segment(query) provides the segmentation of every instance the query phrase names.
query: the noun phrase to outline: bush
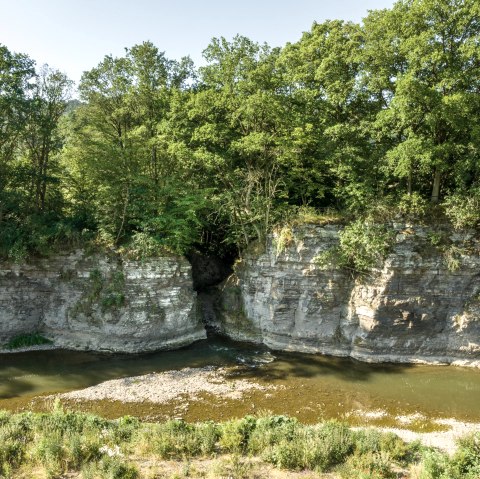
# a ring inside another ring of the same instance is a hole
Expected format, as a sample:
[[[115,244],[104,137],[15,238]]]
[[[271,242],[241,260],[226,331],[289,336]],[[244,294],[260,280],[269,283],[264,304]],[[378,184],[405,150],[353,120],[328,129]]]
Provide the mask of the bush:
[[[210,422],[195,424],[188,424],[183,421],[172,420],[162,424],[154,425],[140,434],[139,441],[148,450],[166,459],[180,459],[185,456],[189,456],[193,457],[201,455],[208,455],[213,453],[219,436],[218,428],[215,423]]]
[[[7,349],[17,349],[21,348],[47,344],[52,344],[52,341],[44,337],[36,332],[34,333],[20,334],[10,339],[6,345]]]
[[[437,451],[429,450],[424,453],[420,464],[419,479],[454,479],[447,475],[447,470],[449,466],[449,461],[448,456],[444,454]]]
[[[264,455],[265,460],[281,468],[297,470],[307,468],[321,471],[325,471],[344,461],[348,455],[352,453],[354,446],[353,439],[348,426],[334,421],[315,426],[304,426],[295,430],[292,438],[283,438],[276,444],[267,449]]]
[[[249,452],[253,454],[259,454],[266,450],[269,447],[278,443],[283,439],[290,441],[294,436],[296,429],[300,426],[297,420],[287,416],[279,415],[277,416],[269,416],[261,417],[256,420],[256,426],[251,433],[249,438],[248,447]]]
[[[340,243],[338,247],[327,250],[321,253],[315,257],[314,261],[321,269],[329,269],[339,267],[349,270],[355,273],[365,274],[374,268],[379,266],[392,246],[394,236],[393,232],[388,230],[386,226],[358,220],[344,227],[340,234]]]
[[[370,452],[363,455],[354,455],[350,457],[346,463],[340,470],[341,479],[350,479],[354,478],[359,479],[395,479],[397,476],[391,467],[391,459],[388,453],[382,452],[374,453]]]
[[[478,226],[480,223],[480,190],[478,188],[462,194],[455,194],[450,196],[444,201],[443,205],[445,209],[445,213],[450,220],[455,229],[473,228]]]
[[[32,456],[44,467],[49,478],[57,477],[64,472],[63,463],[64,461],[65,451],[63,447],[63,436],[58,432],[50,432],[43,435],[36,440],[36,445]]]
[[[418,442],[406,443],[399,437],[393,433],[384,433],[374,429],[369,429],[352,432],[355,445],[355,454],[362,455],[372,453],[379,453],[382,451],[388,453],[392,460],[403,463],[407,463],[417,458],[419,453],[420,445]]]
[[[221,425],[220,434],[220,445],[224,451],[235,453],[247,453],[250,438],[256,426],[256,419],[252,416],[247,416],[243,418],[227,421]]]
[[[410,218],[417,220],[425,215],[427,211],[429,206],[429,202],[425,198],[421,197],[419,193],[413,192],[414,193],[403,195],[401,198],[398,207],[400,211],[405,217]]]
[[[480,434],[478,432],[462,438],[458,442],[458,448],[451,461],[450,472],[453,478],[476,479],[480,477]]]
[[[343,265],[349,267],[355,271],[362,273],[366,272],[379,265],[388,252],[392,245],[393,239],[393,233],[384,226],[357,220],[346,227],[340,234],[340,239],[341,261]]]
[[[82,470],[82,475],[84,479],[137,479],[139,475],[137,468],[115,457],[110,457],[106,456],[97,463],[91,463],[85,466]]]

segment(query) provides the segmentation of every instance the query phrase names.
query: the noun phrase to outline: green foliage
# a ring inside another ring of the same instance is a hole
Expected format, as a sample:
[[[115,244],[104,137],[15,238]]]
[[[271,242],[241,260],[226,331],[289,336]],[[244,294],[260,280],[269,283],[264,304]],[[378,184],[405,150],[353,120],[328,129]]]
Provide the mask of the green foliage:
[[[399,465],[404,468],[414,464],[421,479],[472,479],[478,477],[480,464],[479,437],[478,432],[459,440],[458,449],[452,457],[434,450],[421,448],[417,443],[407,444],[392,433],[385,434],[374,430],[352,430],[344,424],[332,421],[311,425],[300,424],[296,419],[285,416],[248,416],[218,424],[209,421],[201,423],[189,424],[182,421],[172,421],[150,424],[128,416],[113,421],[82,413],[65,411],[57,401],[52,412],[39,414],[0,412],[0,476],[13,479],[25,468],[40,468],[47,477],[58,478],[81,473],[82,477],[100,479],[132,479],[140,476],[134,463],[152,462],[157,458],[187,461],[185,475],[189,470],[190,460],[196,457],[215,457],[222,455],[215,468],[216,473],[241,478],[249,476],[253,463],[261,459],[280,468],[292,470],[328,471],[338,474],[343,478],[388,479],[397,477],[392,471]],[[246,456],[257,458],[251,461]]]
[[[469,192],[458,193],[448,197],[444,203],[445,213],[452,223],[455,229],[475,228],[479,226],[480,222],[480,190],[476,189]]]
[[[286,248],[292,244],[294,240],[294,234],[292,229],[290,225],[285,225],[279,230],[275,236],[276,254],[277,257],[284,252]]]
[[[98,463],[88,463],[82,470],[82,476],[86,479],[136,479],[140,476],[136,467],[116,458],[108,457],[109,456],[102,458]]]
[[[251,473],[253,465],[252,462],[238,455],[234,455],[226,460],[221,461],[216,465],[214,470],[215,474],[219,477],[227,477],[230,479],[248,479],[252,477],[252,473]]]
[[[447,268],[450,272],[455,272],[460,268],[462,259],[462,254],[464,254],[464,249],[455,244],[451,244],[444,248],[443,256],[445,264]]]
[[[16,349],[34,346],[39,345],[52,344],[52,341],[44,337],[40,333],[36,332],[34,333],[20,334],[10,339],[6,345],[6,348],[11,349]]]
[[[344,467],[341,468],[340,473],[342,479],[349,479],[354,477],[360,479],[395,479],[398,475],[392,470],[391,459],[387,453],[374,453],[370,452],[360,456],[354,455],[350,457]]]
[[[274,49],[239,35],[230,40],[215,37],[204,51],[205,63],[197,72],[190,59],[170,60],[150,41],[135,45],[118,58],[109,55],[83,75],[79,88],[81,101],[69,102],[71,83],[62,73],[45,67],[35,70],[33,60],[0,45],[0,258],[18,261],[95,239],[105,247],[125,249],[136,259],[165,251],[183,254],[194,248],[212,251],[242,251],[255,241],[264,244],[274,225],[288,221],[291,211],[299,211],[297,221],[309,223],[339,222],[337,213],[319,214],[315,211],[346,211],[353,218],[367,217],[381,224],[399,216],[422,221],[443,209],[456,229],[479,226],[480,143],[479,54],[478,44],[480,7],[477,0],[399,0],[389,9],[370,11],[361,24],[332,20],[316,23],[296,42]],[[362,272],[374,267],[378,259],[364,241],[351,238],[346,230],[339,263]],[[382,231],[369,236],[379,239],[380,253],[385,253]],[[442,206],[434,210],[427,206],[428,201]],[[368,236],[357,227],[355,234]],[[358,256],[351,248],[360,246]]]
[[[339,246],[322,252],[315,257],[314,261],[320,268],[325,270],[338,267],[347,269],[354,273],[365,274],[381,264],[381,262],[385,257],[393,245],[394,237],[394,232],[383,225],[374,224],[368,220],[357,220],[347,225],[340,233],[340,239]]]
[[[480,476],[480,434],[477,432],[462,438],[458,441],[458,448],[451,461],[450,468],[450,473],[454,479],[459,478],[472,479]]]
[[[193,424],[188,424],[183,421],[172,420],[164,423],[153,426],[140,434],[139,442],[144,445],[145,449],[165,459],[180,459],[184,457],[207,456],[214,453],[219,434],[218,426],[212,422]]]
[[[403,195],[399,203],[398,208],[401,213],[407,218],[416,220],[420,219],[424,217],[428,209],[428,203],[426,199],[422,198],[418,192],[413,192],[415,193]]]
[[[117,309],[123,306],[125,301],[124,288],[125,290],[125,280],[124,275],[122,271],[116,271],[112,273],[101,299],[101,305],[102,311],[105,311],[113,309]]]
[[[393,239],[393,232],[388,230],[386,226],[374,224],[357,220],[344,228],[340,234],[341,264],[354,270],[361,273],[366,272],[379,265],[388,252],[392,245]]]
[[[71,314],[76,317],[80,314],[91,316],[97,305],[99,305],[102,313],[118,309],[125,305],[125,279],[122,270],[115,270],[105,275],[98,269],[93,269],[90,273],[86,290],[82,296],[71,310]]]
[[[296,429],[290,438],[284,437],[265,451],[263,457],[268,461],[281,468],[299,470],[306,468],[311,470],[326,471],[338,464],[343,463],[353,450],[354,445],[350,431],[346,425],[332,421],[316,426],[304,426]]]
[[[226,451],[234,453],[245,453],[248,449],[250,437],[256,426],[256,419],[252,416],[246,416],[241,419],[236,419],[225,422],[222,426],[220,438],[220,446]]]

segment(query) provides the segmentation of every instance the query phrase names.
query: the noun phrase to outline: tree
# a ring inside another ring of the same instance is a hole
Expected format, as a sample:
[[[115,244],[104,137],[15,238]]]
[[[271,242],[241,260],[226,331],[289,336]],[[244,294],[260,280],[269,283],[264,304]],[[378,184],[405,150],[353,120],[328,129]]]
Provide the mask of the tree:
[[[27,125],[23,137],[25,148],[25,153],[31,165],[31,179],[30,191],[33,197],[34,210],[39,211],[44,211],[48,185],[55,181],[51,174],[53,157],[58,154],[63,145],[61,136],[59,132],[59,122],[66,110],[71,94],[72,82],[60,71],[49,68],[48,65],[44,65],[36,77],[28,107]]]
[[[223,38],[213,40],[203,53],[208,64],[200,70],[201,82],[197,92],[188,104],[191,129],[188,146],[196,157],[201,169],[208,172],[209,184],[213,189],[217,212],[228,224],[225,241],[235,244],[241,249],[246,246],[254,239],[264,240],[275,218],[276,205],[282,185],[279,175],[286,113],[283,103],[283,93],[279,88],[281,82],[276,67],[279,50],[255,43],[245,37],[237,36],[230,42]]]
[[[421,173],[428,173],[432,202],[438,203],[442,185],[451,186],[474,173],[471,168],[472,142],[478,127],[480,63],[478,40],[480,33],[480,6],[473,0],[404,0],[396,3],[392,11],[372,14],[366,21],[367,38],[375,38],[374,44],[370,45],[370,52],[376,51],[383,62],[383,67],[370,53],[366,62],[368,75],[378,78],[370,83],[376,83],[387,101],[384,109],[378,115],[377,125],[387,138],[390,144],[386,157],[394,175],[407,180],[407,192],[412,192],[415,176],[419,176],[420,189],[424,189],[425,183]]]
[[[34,66],[34,61],[25,55],[12,53],[4,46],[0,44],[0,224],[12,201],[11,181],[15,182],[13,178],[12,163],[21,142],[21,135],[27,123],[28,99],[30,87],[30,82],[34,77],[35,73]]]
[[[377,186],[376,151],[370,139],[368,123],[379,107],[362,85],[362,64],[360,53],[364,47],[364,38],[359,25],[336,20],[313,24],[311,31],[305,33],[299,42],[287,45],[282,52],[280,61],[285,71],[288,98],[292,111],[290,152],[293,171],[290,193],[301,198],[303,202],[321,205],[335,203],[341,207],[366,204],[375,193]]]

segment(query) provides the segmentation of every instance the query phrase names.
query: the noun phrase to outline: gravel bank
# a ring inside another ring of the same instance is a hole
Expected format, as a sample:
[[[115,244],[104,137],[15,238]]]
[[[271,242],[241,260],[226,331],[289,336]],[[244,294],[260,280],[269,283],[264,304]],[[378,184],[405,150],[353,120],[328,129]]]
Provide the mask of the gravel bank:
[[[265,387],[244,379],[231,379],[226,377],[233,369],[212,367],[186,368],[176,371],[169,371],[161,373],[156,373],[107,381],[92,387],[59,395],[56,397],[72,400],[116,400],[124,402],[140,402],[165,403],[181,397],[190,400],[200,399],[198,395],[202,393],[207,393],[230,399],[241,399],[246,391],[274,389],[274,387]]]
[[[381,428],[382,431],[389,431],[395,433],[405,441],[410,442],[418,440],[426,446],[434,447],[452,454],[456,451],[456,441],[461,437],[474,432],[480,432],[480,423],[461,422],[454,419],[439,419],[434,421],[438,424],[451,428],[446,431],[422,433],[409,430],[405,428]]]
[[[53,396],[62,399],[84,401],[92,401],[109,400],[130,403],[149,402],[157,404],[167,403],[174,400],[180,400],[177,408],[180,413],[183,406],[188,407],[189,401],[202,400],[201,395],[207,393],[223,399],[230,399],[241,400],[247,392],[255,390],[259,391],[276,390],[276,386],[263,386],[245,379],[232,379],[231,374],[236,368],[219,368],[211,366],[199,368],[187,368],[159,373],[155,373],[107,381],[85,389],[74,391]],[[387,427],[371,426],[377,429],[387,432],[393,432],[408,442],[419,440],[425,445],[435,447],[450,453],[455,452],[457,439],[470,433],[480,431],[480,423],[463,422],[453,419],[436,419],[431,421],[448,430],[429,432],[417,432],[408,428],[416,422],[429,419],[419,414],[393,417],[399,427]],[[358,410],[351,413],[355,415],[361,415],[370,419],[378,419],[388,414],[382,410],[362,411]]]

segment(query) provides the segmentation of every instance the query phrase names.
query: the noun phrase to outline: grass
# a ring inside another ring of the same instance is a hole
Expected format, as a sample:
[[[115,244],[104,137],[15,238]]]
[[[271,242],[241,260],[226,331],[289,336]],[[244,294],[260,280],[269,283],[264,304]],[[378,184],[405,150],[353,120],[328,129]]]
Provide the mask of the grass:
[[[402,478],[443,479],[477,478],[480,472],[480,434],[468,436],[460,441],[456,454],[452,457],[435,450],[421,447],[418,443],[407,444],[392,433],[385,434],[374,430],[353,430],[343,423],[332,421],[311,425],[300,424],[296,419],[284,416],[250,416],[221,423],[207,422],[191,424],[174,420],[161,423],[142,423],[133,417],[125,417],[118,420],[107,420],[88,414],[64,411],[58,403],[51,413],[36,414],[31,412],[18,414],[0,412],[0,478],[44,477],[52,479],[65,477],[89,479],[137,479],[157,477],[228,477],[232,478],[295,477],[315,477],[379,479]],[[168,472],[160,473],[159,468],[168,464],[179,464]]]
[[[6,345],[6,349],[17,349],[21,348],[47,344],[52,344],[52,341],[44,337],[37,332],[33,333],[20,334],[10,339]]]

